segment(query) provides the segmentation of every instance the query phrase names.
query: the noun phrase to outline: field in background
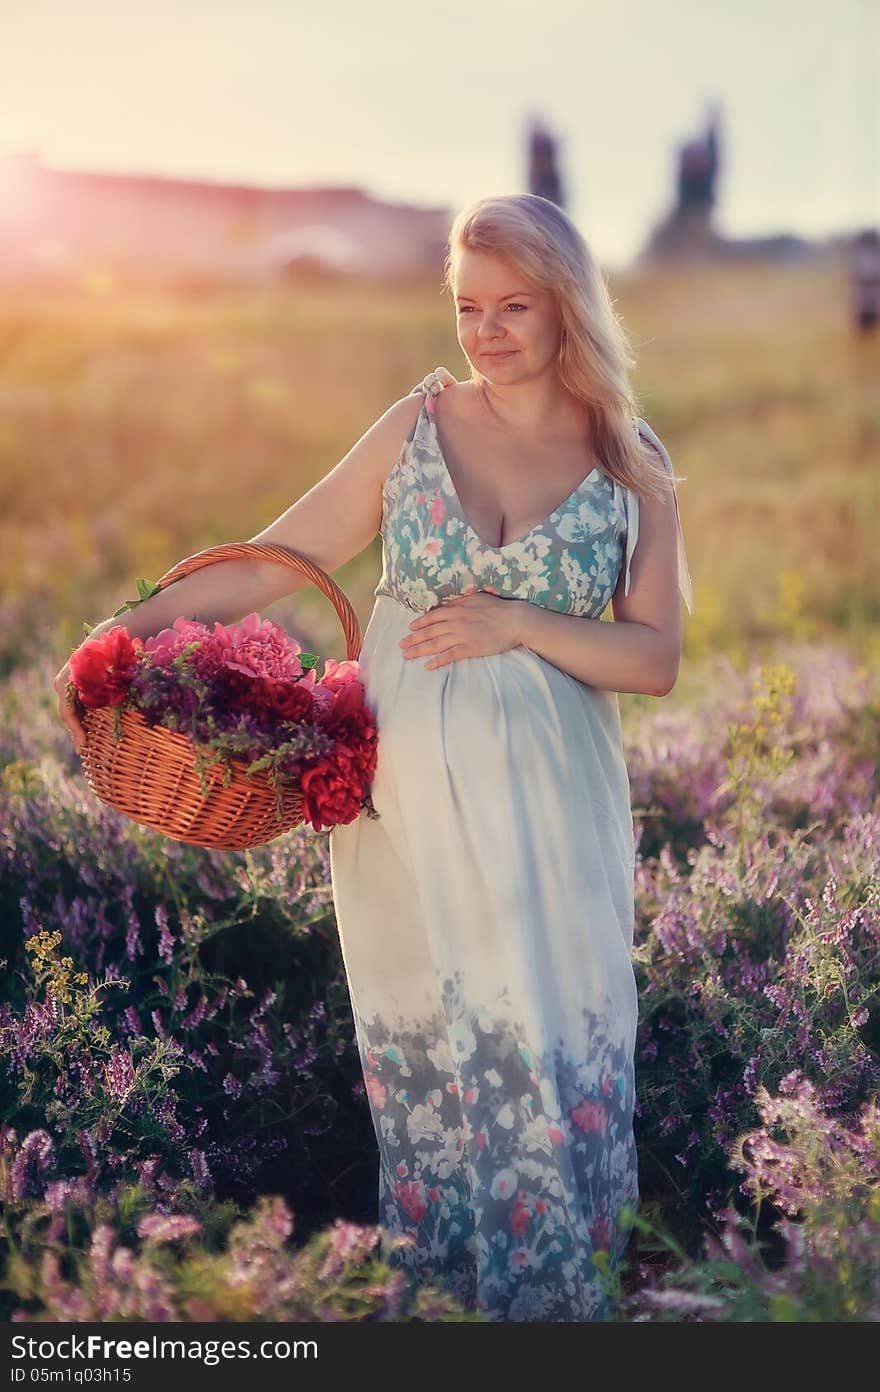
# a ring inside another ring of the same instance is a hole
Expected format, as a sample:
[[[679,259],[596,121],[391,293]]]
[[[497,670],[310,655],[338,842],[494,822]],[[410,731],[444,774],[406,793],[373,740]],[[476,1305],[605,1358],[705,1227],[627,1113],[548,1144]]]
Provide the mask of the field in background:
[[[208,853],[146,831],[96,800],[58,715],[51,680],[89,623],[101,620],[188,553],[258,532],[337,462],[378,415],[439,363],[465,373],[438,284],[295,286],[254,294],[10,296],[0,307],[0,989],[0,1203],[0,1318],[192,1320],[396,1318],[402,1296],[387,1272],[352,1270],[352,1293],[315,1277],[308,1239],[351,1251],[349,1222],[375,1222],[376,1151],[333,912],[327,837],[300,827],[251,852]],[[677,686],[665,701],[630,694],[621,702],[637,844],[634,959],[639,995],[637,1139],[641,1218],[625,1280],[625,1320],[880,1320],[880,882],[880,644],[878,344],[851,338],[844,273],[741,267],[616,280],[611,289],[638,358],[639,410],[668,445],[676,469],[696,603]],[[308,650],[341,657],[342,633],[329,603],[311,588],[271,607]],[[366,624],[380,567],[380,538],[335,575]],[[802,1205],[795,1235],[775,1226],[795,1195]],[[444,1305],[421,1289],[419,1318],[441,1319]],[[749,1166],[736,1153],[743,1135],[755,1141]]]
[[[156,579],[178,560],[208,546],[254,535],[328,471],[382,412],[439,362],[464,377],[451,306],[437,278],[402,284],[292,283],[257,292],[13,292],[0,306],[0,676],[34,650],[56,652],[59,667],[83,635],[82,621],[98,622],[134,595],[136,577]],[[870,661],[876,657],[880,580],[876,538],[880,504],[880,342],[859,344],[850,328],[845,268],[812,270],[744,265],[615,277],[611,294],[633,341],[640,412],[665,441],[682,482],[679,496],[697,602],[687,623],[679,693],[697,659],[722,650],[736,663],[780,637],[809,641],[833,636]],[[342,657],[341,630],[327,602],[311,589],[273,606],[272,616]],[[335,575],[366,625],[381,564],[379,539]]]

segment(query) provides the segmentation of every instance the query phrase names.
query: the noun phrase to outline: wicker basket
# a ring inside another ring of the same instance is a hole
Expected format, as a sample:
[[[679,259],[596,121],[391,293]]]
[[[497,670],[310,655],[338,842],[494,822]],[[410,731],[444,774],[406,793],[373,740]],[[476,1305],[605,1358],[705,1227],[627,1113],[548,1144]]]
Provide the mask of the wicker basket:
[[[232,776],[228,786],[223,788],[224,766],[213,766],[204,772],[210,791],[205,798],[195,766],[193,745],[180,733],[159,725],[150,727],[140,712],[125,709],[120,716],[123,738],[113,743],[114,707],[86,709],[81,716],[87,739],[80,754],[86,779],[99,799],[128,817],[173,839],[209,849],[239,849],[262,845],[303,822],[303,805],[299,781],[284,776],[280,783],[284,813],[278,818],[276,789],[263,769],[248,777],[244,759],[230,758]],[[347,659],[357,659],[361,649],[360,627],[350,601],[325,571],[299,553],[281,544],[225,543],[186,557],[156,582],[160,589],[212,563],[242,558],[278,561],[310,579],[334,604],[345,634]]]

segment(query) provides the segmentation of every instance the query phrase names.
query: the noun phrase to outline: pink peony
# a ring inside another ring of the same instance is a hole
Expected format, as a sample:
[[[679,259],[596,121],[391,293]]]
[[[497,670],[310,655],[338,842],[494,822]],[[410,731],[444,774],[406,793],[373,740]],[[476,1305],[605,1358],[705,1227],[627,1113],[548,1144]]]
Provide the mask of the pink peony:
[[[168,667],[171,663],[188,644],[197,641],[201,642],[210,634],[210,630],[202,623],[179,616],[170,628],[165,628],[155,635],[148,638],[144,644],[145,651],[151,655],[153,661],[157,666]]]
[[[252,677],[263,677],[278,680],[297,680],[304,675],[299,656],[301,645],[282,628],[270,620],[261,620],[258,613],[253,612],[239,623],[224,627],[220,622],[215,623],[213,632],[203,642],[200,657],[207,668],[227,668]]]
[[[318,680],[314,666],[301,678],[300,685],[308,689],[313,699],[313,706],[314,718],[319,721],[332,710],[336,697],[333,691]]]
[[[353,681],[362,681],[362,674],[360,666],[357,660],[346,660],[341,663],[327,657],[324,666],[324,673],[320,680],[320,685],[334,692],[338,691],[341,687]]]

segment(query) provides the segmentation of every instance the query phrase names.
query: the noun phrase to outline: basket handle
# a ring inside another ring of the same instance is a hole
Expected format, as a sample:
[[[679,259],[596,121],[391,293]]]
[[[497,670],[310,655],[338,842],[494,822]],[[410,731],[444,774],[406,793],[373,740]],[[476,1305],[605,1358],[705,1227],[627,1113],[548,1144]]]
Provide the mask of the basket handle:
[[[184,558],[156,582],[157,588],[162,589],[192,573],[214,563],[240,558],[251,558],[271,561],[288,566],[296,572],[305,576],[323,593],[328,597],[336,610],[345,635],[347,660],[357,659],[362,645],[361,632],[356,615],[348,598],[327,572],[299,552],[280,543],[233,542],[219,544]]]

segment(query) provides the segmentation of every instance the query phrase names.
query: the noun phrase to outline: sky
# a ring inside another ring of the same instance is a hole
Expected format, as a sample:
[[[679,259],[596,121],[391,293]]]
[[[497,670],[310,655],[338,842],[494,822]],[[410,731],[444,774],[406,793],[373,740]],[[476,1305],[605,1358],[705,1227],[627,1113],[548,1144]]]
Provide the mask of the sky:
[[[148,0],[0,0],[0,155],[32,150],[54,168],[145,173],[277,187],[357,186],[376,198],[456,211],[478,197],[526,190],[525,132],[534,114],[558,135],[566,208],[603,262],[621,266],[635,254],[674,196],[677,146],[702,130],[709,104],[720,104],[721,167],[716,225],[724,236],[754,236],[783,231],[818,237],[880,221],[880,0],[492,0],[471,0],[470,6],[353,0]]]

